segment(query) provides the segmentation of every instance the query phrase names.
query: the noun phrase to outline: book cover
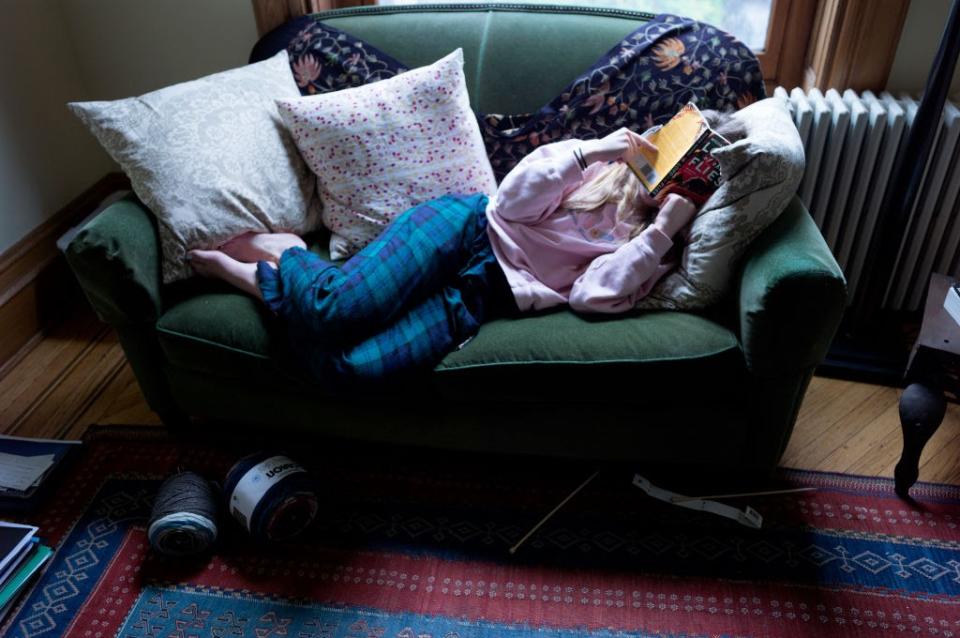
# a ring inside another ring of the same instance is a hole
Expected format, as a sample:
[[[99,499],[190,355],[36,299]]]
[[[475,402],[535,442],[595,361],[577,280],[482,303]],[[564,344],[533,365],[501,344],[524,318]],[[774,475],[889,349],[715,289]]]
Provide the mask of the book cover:
[[[711,154],[712,149],[729,144],[727,140],[712,130],[700,111],[693,103],[688,103],[663,126],[649,134],[648,138],[658,149],[655,154],[643,150],[636,156],[627,160],[628,164],[647,189],[650,194],[661,201],[669,193],[676,193],[689,199],[699,208],[719,186],[721,175],[719,163]]]
[[[0,623],[2,623],[6,615],[12,610],[17,599],[40,569],[53,554],[53,550],[49,547],[38,543],[33,552],[12,576],[7,583],[0,587]]]
[[[17,467],[13,464],[6,464],[0,470],[0,509],[4,509],[20,500],[30,500],[49,476],[55,472],[68,456],[81,445],[81,441],[40,439],[6,436],[0,436],[0,452],[5,458],[19,456],[26,462],[31,459],[46,458],[50,460],[40,475],[25,488],[21,489],[14,487],[17,472],[22,472],[25,468]],[[9,480],[3,480],[5,473],[11,473]]]
[[[32,540],[38,531],[38,527],[0,521],[0,586],[5,582],[30,551]]]

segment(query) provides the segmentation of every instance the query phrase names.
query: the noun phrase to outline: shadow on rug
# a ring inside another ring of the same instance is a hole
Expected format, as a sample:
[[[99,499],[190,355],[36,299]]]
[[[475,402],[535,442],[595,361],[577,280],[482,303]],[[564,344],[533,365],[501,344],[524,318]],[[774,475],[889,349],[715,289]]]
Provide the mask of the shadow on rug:
[[[960,633],[960,488],[920,483],[913,490],[919,502],[908,504],[895,497],[891,480],[784,470],[776,480],[777,487],[817,487],[817,491],[745,500],[764,515],[764,529],[752,530],[725,519],[666,505],[630,486],[631,468],[610,467],[511,557],[507,551],[538,519],[596,468],[564,461],[359,447],[292,452],[315,475],[323,499],[316,524],[294,544],[256,545],[221,511],[220,536],[213,555],[188,560],[165,558],[150,551],[144,527],[160,480],[179,469],[196,471],[218,481],[249,446],[180,445],[159,432],[133,428],[95,428],[80,456],[43,509],[30,518],[57,552],[35,588],[7,625],[7,635],[36,638],[85,637],[339,638],[517,636],[847,636],[922,635],[950,637]]]

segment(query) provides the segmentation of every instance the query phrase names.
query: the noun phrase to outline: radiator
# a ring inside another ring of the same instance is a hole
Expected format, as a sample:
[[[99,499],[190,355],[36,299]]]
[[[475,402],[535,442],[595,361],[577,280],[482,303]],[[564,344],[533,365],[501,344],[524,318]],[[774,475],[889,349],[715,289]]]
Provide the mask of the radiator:
[[[882,212],[881,206],[896,155],[904,144],[917,110],[917,101],[906,95],[895,96],[885,92],[878,96],[871,92],[802,90],[777,87],[774,93],[789,100],[796,126],[804,145],[806,156],[806,171],[797,193],[811,213],[847,278],[851,301],[855,298],[861,281],[867,250],[875,235]],[[960,109],[948,101],[943,111],[932,153],[926,164],[920,193],[909,215],[909,222],[897,255],[888,256],[896,264],[884,298],[885,307],[892,310],[918,311],[932,271],[960,277],[960,127]]]

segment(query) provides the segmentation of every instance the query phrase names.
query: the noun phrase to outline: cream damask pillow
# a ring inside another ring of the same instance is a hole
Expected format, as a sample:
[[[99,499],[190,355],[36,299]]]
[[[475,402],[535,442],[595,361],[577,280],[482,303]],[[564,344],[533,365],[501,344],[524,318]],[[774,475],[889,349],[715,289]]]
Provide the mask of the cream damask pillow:
[[[371,84],[318,95],[278,100],[280,111],[307,163],[317,176],[318,193],[324,204],[323,222],[332,231],[330,253],[334,259],[349,257],[374,239],[397,216],[413,206],[449,193],[496,193],[496,183],[475,115],[470,107],[464,74],[461,48],[436,62]]]
[[[300,96],[285,50],[267,60],[155,91],[130,99],[68,104],[69,108],[83,121],[130,178],[134,192],[157,217],[163,256],[163,283],[188,277],[193,273],[184,256],[192,248],[213,248],[246,231],[306,233],[318,226],[320,209],[313,177],[299,153],[277,110],[275,99]]]
[[[777,97],[759,101],[742,109],[730,116],[743,124],[747,134],[746,138],[712,152],[720,164],[723,183],[701,209],[694,220],[678,268],[664,277],[648,296],[638,302],[637,307],[648,309],[699,309],[719,301],[728,290],[739,260],[751,242],[779,216],[794,195],[804,172],[805,160],[802,142],[791,118],[789,108],[784,99]]]

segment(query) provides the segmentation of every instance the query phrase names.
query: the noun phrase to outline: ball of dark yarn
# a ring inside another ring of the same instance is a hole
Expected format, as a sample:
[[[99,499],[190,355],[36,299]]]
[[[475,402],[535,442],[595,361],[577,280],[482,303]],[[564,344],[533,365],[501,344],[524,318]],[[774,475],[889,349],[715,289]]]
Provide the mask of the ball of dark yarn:
[[[217,501],[213,488],[207,480],[194,472],[183,472],[167,478],[157,491],[148,526],[148,536],[151,546],[160,553],[171,556],[184,556],[202,553],[210,548],[219,534],[216,523]]]

